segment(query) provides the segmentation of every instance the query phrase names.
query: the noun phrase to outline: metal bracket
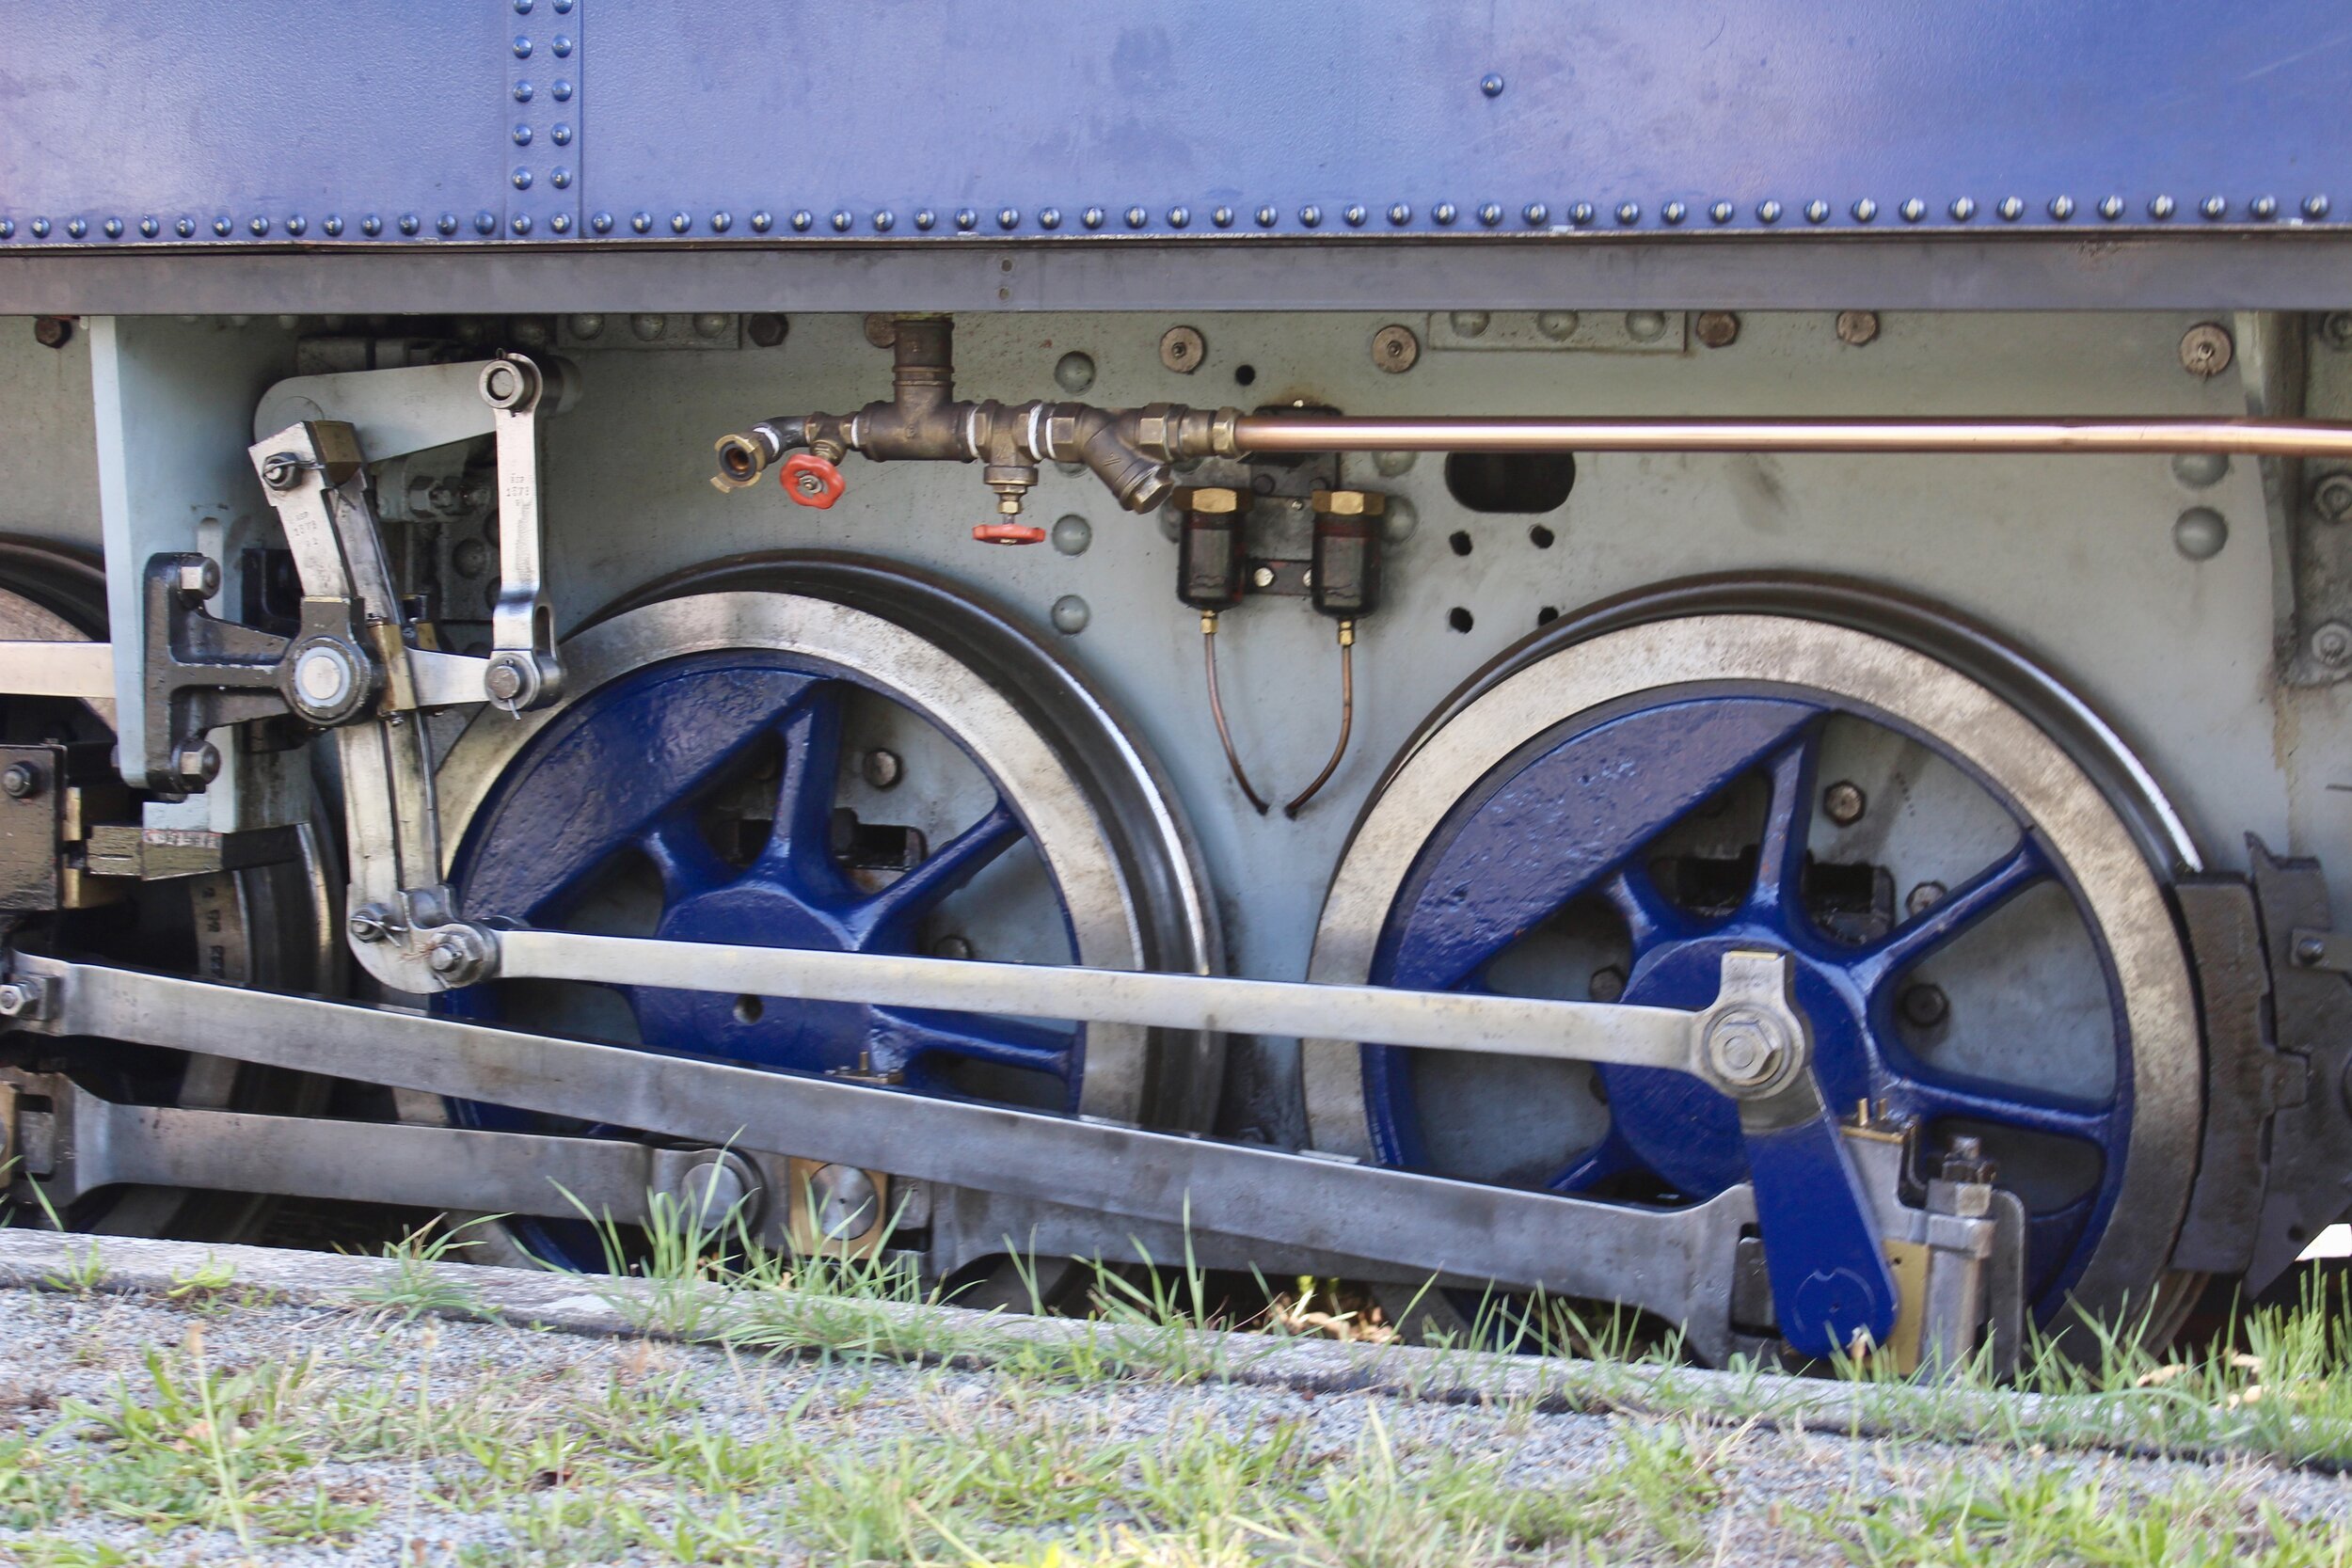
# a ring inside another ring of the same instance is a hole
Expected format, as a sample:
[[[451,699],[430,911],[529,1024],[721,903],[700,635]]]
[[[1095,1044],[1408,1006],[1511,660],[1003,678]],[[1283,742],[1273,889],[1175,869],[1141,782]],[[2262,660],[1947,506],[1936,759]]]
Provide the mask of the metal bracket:
[[[2352,1072],[2352,983],[2327,960],[2341,955],[2344,938],[2333,932],[2325,880],[2316,860],[2274,858],[2256,839],[2248,840],[2253,888],[2268,955],[2278,1066],[2267,1180],[2254,1221],[2245,1277],[2248,1294],[2257,1294],[2287,1269],[2320,1230],[2352,1212],[2352,1104],[2347,1104],[2347,1072]]]
[[[484,367],[479,381],[481,396],[493,411],[497,458],[501,583],[492,614],[493,650],[484,680],[492,703],[512,714],[545,706],[562,693],[562,669],[555,650],[552,611],[545,588],[537,417],[546,387],[543,370],[523,355],[508,354]]]

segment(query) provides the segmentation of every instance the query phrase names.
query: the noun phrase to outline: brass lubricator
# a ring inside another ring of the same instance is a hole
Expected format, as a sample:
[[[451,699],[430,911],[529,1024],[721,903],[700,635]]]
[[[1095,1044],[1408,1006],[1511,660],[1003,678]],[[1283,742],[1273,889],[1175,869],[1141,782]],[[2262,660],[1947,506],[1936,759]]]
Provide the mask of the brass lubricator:
[[[1282,807],[1286,817],[1295,818],[1336,772],[1351,740],[1354,705],[1353,654],[1359,619],[1376,609],[1378,594],[1377,531],[1387,499],[1377,492],[1318,488],[1311,499],[1314,515],[1312,554],[1303,581],[1317,610],[1336,622],[1341,680],[1341,717],[1335,746],[1315,778]],[[1246,525],[1253,499],[1251,491],[1232,486],[1199,486],[1177,490],[1173,499],[1180,512],[1178,597],[1200,612],[1206,683],[1211,714],[1232,777],[1252,807],[1264,816],[1270,804],[1252,783],[1238,754],[1220,697],[1216,645],[1220,614],[1240,603],[1254,581],[1247,561]]]

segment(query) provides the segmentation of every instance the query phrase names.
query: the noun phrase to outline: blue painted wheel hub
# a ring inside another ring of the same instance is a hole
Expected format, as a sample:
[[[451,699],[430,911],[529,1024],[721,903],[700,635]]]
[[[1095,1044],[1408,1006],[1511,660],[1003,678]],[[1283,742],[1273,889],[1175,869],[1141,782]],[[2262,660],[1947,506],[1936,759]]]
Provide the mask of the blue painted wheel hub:
[[[975,821],[886,882],[860,881],[833,850],[834,816],[844,704],[856,686],[839,671],[796,655],[743,650],[691,656],[650,666],[605,683],[562,710],[510,763],[472,820],[455,859],[453,882],[469,917],[563,928],[634,859],[660,879],[660,913],[652,933],[665,939],[861,952],[918,953],[924,918],[1025,835],[1003,794]],[[1074,1112],[1084,1066],[1084,1032],[932,1011],[616,986],[647,1052],[719,1059],[788,1071],[892,1074],[916,1093],[958,1094],[961,1070],[974,1064],[1020,1070],[1038,1102]],[[553,1260],[593,1265],[600,1256],[583,1226],[539,1224],[520,1227],[525,1244]],[[443,1005],[459,1016],[501,1017],[505,1003],[494,985],[449,995]],[[499,1127],[541,1125],[539,1118],[469,1102],[452,1108],[461,1123]]]
[[[1994,793],[2016,828],[2014,846],[1931,906],[1859,941],[1831,933],[1807,907],[1807,854],[1822,730],[1840,704],[1780,693],[1686,697],[1581,718],[1532,740],[1464,797],[1422,847],[1390,910],[1370,976],[1377,983],[1444,990],[1488,990],[1488,965],[1571,902],[1597,897],[1621,920],[1631,951],[1623,1001],[1699,1011],[1715,1002],[1725,952],[1765,949],[1787,957],[1795,1001],[1813,1032],[1812,1076],[1830,1116],[1851,1115],[1865,1100],[1884,1116],[1917,1118],[1931,1150],[1950,1129],[2059,1139],[2093,1151],[2101,1172],[2090,1190],[2029,1212],[2026,1270],[2029,1296],[2044,1318],[2061,1305],[2111,1214],[2132,1127],[2130,1034],[2111,964],[2099,953],[2117,1055],[2113,1094],[2090,1102],[2030,1085],[1978,1080],[1929,1062],[1903,1043],[1895,1011],[1906,974],[2033,886],[2054,879],[2082,904],[2017,809]],[[1756,1180],[1771,1255],[1773,1199],[1733,1101],[1696,1078],[1665,1070],[1603,1066],[1595,1069],[1610,1115],[1606,1133],[1539,1180],[1549,1190],[1671,1201],[1705,1199],[1741,1180]],[[1770,801],[1742,890],[1700,913],[1671,899],[1652,869],[1659,843],[1743,777],[1762,772]],[[1376,1149],[1387,1163],[1433,1169],[1407,1053],[1364,1047],[1366,1099]],[[1837,1138],[1772,1155],[1773,1180],[1825,1191],[1845,1180]],[[1909,736],[1953,761],[1931,736]]]

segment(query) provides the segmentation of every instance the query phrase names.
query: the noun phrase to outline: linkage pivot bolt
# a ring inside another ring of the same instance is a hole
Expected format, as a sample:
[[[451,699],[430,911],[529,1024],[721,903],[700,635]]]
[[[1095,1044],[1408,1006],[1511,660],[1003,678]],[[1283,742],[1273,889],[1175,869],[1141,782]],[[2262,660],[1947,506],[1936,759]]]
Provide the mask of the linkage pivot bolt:
[[[33,798],[39,794],[42,782],[40,770],[29,764],[18,761],[0,772],[0,787],[9,798],[21,800]]]
[[[181,592],[208,600],[219,590],[220,573],[217,563],[208,557],[183,563],[178,569],[178,587]]]
[[[182,747],[175,755],[174,765],[179,777],[187,788],[201,788],[217,777],[222,766],[222,756],[216,746],[209,742],[199,742]]]
[[[1756,1088],[1769,1084],[1781,1074],[1789,1054],[1783,1026],[1762,1013],[1746,1007],[1735,1007],[1721,1014],[1708,1025],[1705,1045],[1708,1065],[1724,1084],[1734,1088]]]
[[[364,905],[351,912],[346,923],[347,932],[354,941],[365,943],[377,943],[388,940],[391,933],[391,922],[389,912],[378,905]]]

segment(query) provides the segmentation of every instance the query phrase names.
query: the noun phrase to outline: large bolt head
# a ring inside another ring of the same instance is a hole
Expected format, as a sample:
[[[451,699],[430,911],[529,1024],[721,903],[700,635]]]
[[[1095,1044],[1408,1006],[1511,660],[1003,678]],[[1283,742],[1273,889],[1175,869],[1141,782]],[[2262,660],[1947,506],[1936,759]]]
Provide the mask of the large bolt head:
[[[4,790],[8,797],[21,800],[32,798],[39,793],[41,783],[41,775],[39,769],[27,763],[18,761],[0,772],[0,790]]]
[[[202,598],[210,598],[217,592],[220,584],[219,566],[208,557],[199,561],[183,563],[178,571],[178,586],[182,592]]]
[[[201,788],[216,778],[222,766],[222,758],[217,747],[208,741],[182,747],[174,758],[174,766],[183,784],[191,788]]]
[[[1785,1073],[1793,1057],[1793,1041],[1784,1022],[1753,1007],[1733,1006],[1719,1014],[1708,1025],[1704,1048],[1708,1067],[1725,1085],[1735,1089],[1753,1089],[1772,1085]]]
[[[31,994],[27,988],[18,983],[0,983],[0,1016],[14,1018],[22,1015],[30,1004]]]

